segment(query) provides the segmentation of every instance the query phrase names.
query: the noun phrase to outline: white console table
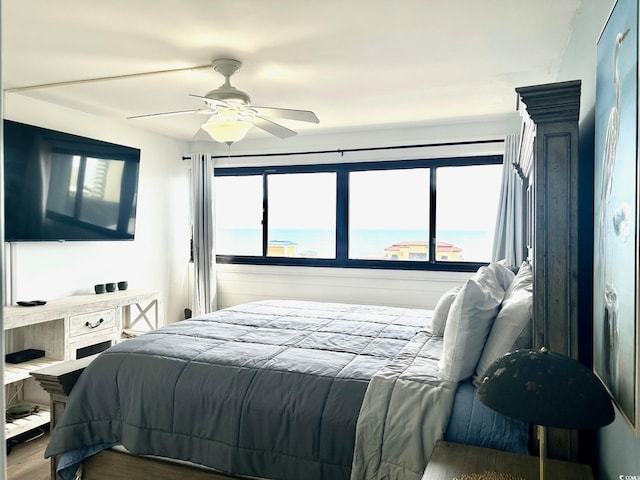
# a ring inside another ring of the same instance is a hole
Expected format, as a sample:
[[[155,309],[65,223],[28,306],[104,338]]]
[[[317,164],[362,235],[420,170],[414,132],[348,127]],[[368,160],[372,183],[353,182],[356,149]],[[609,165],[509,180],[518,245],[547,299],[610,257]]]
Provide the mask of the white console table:
[[[125,290],[101,294],[79,295],[50,300],[45,305],[32,307],[4,306],[4,328],[7,339],[7,353],[28,349],[43,349],[46,356],[33,360],[16,364],[5,363],[4,382],[8,407],[13,403],[30,403],[38,406],[38,412],[5,424],[5,437],[8,439],[49,422],[50,416],[49,398],[45,391],[29,376],[32,371],[55,365],[66,360],[71,360],[94,354],[118,342],[125,332],[145,330],[153,330],[162,324],[162,309],[159,295],[155,292]]]

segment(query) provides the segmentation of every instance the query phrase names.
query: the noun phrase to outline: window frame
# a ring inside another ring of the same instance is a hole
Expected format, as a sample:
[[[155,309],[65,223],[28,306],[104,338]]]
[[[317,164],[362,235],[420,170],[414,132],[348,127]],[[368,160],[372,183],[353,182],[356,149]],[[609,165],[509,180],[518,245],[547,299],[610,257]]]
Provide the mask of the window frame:
[[[263,195],[262,256],[236,255],[216,255],[216,261],[221,264],[237,264],[293,266],[377,269],[449,271],[472,272],[489,262],[441,261],[436,260],[436,216],[437,194],[436,188],[437,172],[438,167],[473,166],[503,164],[503,155],[487,155],[463,156],[440,158],[401,160],[390,160],[338,163],[308,164],[265,166],[219,167],[214,170],[214,177],[233,176],[262,175]],[[349,173],[359,171],[412,169],[429,167],[430,181],[429,230],[429,259],[417,261],[403,260],[365,260],[348,258],[349,212]],[[283,257],[267,257],[268,203],[267,177],[274,174],[317,173],[322,172],[336,172],[336,259]]]

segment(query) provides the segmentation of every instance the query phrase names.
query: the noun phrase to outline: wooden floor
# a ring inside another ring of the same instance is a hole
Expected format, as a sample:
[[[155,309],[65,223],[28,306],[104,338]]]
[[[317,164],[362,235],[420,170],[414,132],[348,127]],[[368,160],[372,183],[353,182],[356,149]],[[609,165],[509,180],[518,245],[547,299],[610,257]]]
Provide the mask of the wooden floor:
[[[8,480],[50,480],[50,466],[49,459],[44,459],[44,451],[48,443],[49,437],[48,432],[44,432],[44,434],[38,438],[31,440],[18,443],[14,445],[7,457],[7,476]]]

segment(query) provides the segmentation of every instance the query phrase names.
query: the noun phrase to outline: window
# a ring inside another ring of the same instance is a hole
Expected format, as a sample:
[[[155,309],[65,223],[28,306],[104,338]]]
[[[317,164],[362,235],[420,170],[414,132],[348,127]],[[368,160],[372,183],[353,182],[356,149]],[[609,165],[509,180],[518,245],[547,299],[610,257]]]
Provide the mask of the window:
[[[502,165],[474,165],[472,166],[442,167],[437,169],[437,178],[436,238],[437,242],[436,257],[438,261],[457,261],[486,262],[490,261],[501,185]]]
[[[349,172],[349,259],[429,260],[426,254],[429,243],[429,210],[430,182],[429,169],[425,168],[411,169],[363,171]]]
[[[263,167],[219,168],[215,170],[215,202],[217,253],[219,263],[278,264],[372,268],[431,269],[473,271],[490,260],[502,176],[502,156],[494,156],[356,163]]]
[[[217,254],[223,255],[262,256],[262,209],[263,199],[262,176],[258,175],[249,175],[247,176],[219,176],[215,178],[214,193],[216,249]]]
[[[272,175],[267,176],[268,184],[268,210],[267,257],[335,258],[336,214],[336,175],[333,171],[329,173],[299,173]]]

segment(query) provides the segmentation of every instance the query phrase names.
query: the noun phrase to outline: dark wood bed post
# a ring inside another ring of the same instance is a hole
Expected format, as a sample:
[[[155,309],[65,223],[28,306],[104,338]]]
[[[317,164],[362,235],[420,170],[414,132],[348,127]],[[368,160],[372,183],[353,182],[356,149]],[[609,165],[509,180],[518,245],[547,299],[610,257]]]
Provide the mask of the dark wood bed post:
[[[83,479],[92,480],[129,480],[133,478],[152,478],[156,480],[173,480],[177,478],[185,480],[232,480],[240,478],[201,470],[197,467],[174,464],[161,461],[109,450],[105,450],[97,454],[83,464]],[[50,395],[51,407],[51,418],[50,425],[52,430],[65,409],[69,394],[83,371],[98,354],[78,360],[71,360],[38,370],[30,373]],[[56,473],[58,457],[51,457],[51,480],[58,480]]]
[[[31,372],[31,374],[50,395],[50,402],[51,412],[50,425],[51,431],[55,427],[65,408],[69,394],[82,372],[97,355],[93,355],[79,360],[71,360],[38,370]],[[51,479],[54,480],[57,478],[56,472],[58,457],[51,457]]]
[[[578,128],[581,81],[571,81],[516,89],[520,102],[536,126],[533,172],[530,180],[533,191],[533,252],[532,256],[534,295],[534,347],[546,346],[552,351],[579,359],[578,335],[579,297],[582,286],[579,285],[578,192]],[[558,429],[548,429],[548,451],[550,456],[563,460],[578,461],[578,432]]]

